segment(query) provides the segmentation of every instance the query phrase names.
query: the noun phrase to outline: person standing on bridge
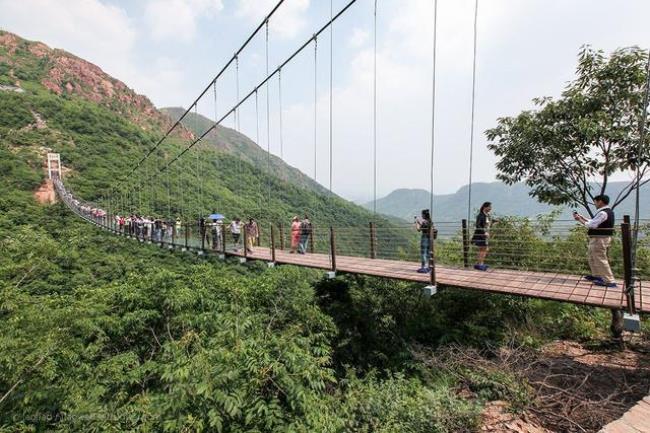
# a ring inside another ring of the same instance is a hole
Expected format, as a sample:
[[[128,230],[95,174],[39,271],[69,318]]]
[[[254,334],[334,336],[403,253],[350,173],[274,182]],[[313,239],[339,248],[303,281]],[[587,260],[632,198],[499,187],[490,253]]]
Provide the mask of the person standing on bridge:
[[[229,226],[234,246],[234,251],[238,253],[240,245],[241,227],[241,221],[239,218],[235,218],[230,224]]]
[[[256,246],[256,242],[259,236],[259,230],[258,226],[256,222],[253,218],[250,218],[248,223],[245,225],[246,243],[246,249],[248,253],[253,253],[253,247]]]
[[[313,228],[308,216],[309,215],[305,215],[304,218],[300,224],[300,237],[298,251],[299,254],[305,254],[307,251],[307,247],[310,236]]]
[[[492,221],[491,214],[492,206],[491,202],[484,202],[481,207],[476,219],[475,230],[471,241],[478,249],[477,258],[477,262],[474,266],[474,269],[485,271],[489,268],[484,262],[486,258],[489,248],[490,226],[491,228]]]
[[[291,227],[291,248],[290,253],[296,253],[300,241],[301,235],[301,224],[298,216],[294,216],[292,220]]]
[[[181,234],[182,227],[182,223],[180,217],[177,217],[176,221],[175,222],[175,237],[178,238]]]
[[[588,261],[591,272],[591,275],[584,276],[588,281],[592,281],[594,285],[613,288],[617,286],[608,261],[607,253],[614,233],[615,221],[615,215],[613,211],[609,206],[610,198],[606,195],[599,195],[594,198],[594,204],[597,208],[597,212],[593,218],[589,219],[574,211],[573,216],[575,220],[585,225],[588,229],[589,244],[588,245]]]
[[[421,218],[415,218],[415,227],[417,231],[421,233],[420,244],[421,267],[416,271],[419,273],[428,273],[432,270],[429,266],[431,251],[431,239],[430,232],[432,229],[433,225],[429,209],[425,209],[421,211]]]

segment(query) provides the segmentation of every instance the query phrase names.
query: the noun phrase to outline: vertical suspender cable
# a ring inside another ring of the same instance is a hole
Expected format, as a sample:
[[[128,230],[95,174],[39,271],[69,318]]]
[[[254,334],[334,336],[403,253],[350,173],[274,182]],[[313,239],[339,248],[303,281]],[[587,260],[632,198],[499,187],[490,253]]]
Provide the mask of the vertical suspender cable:
[[[279,133],[280,141],[280,155],[281,159],[284,159],[283,154],[283,116],[282,109],[283,111],[282,96],[282,77],[281,70],[279,70],[278,77],[278,83],[279,105],[279,125],[280,135]]]
[[[168,221],[170,221],[173,219],[171,209],[171,180],[170,169],[166,170],[167,178],[167,209]]]
[[[330,194],[332,191],[332,179],[333,157],[333,139],[332,135],[333,129],[333,22],[330,25],[330,87],[329,91],[330,95],[329,102],[329,188]],[[333,2],[334,1],[330,0],[330,19],[334,18],[333,17]]]
[[[318,40],[316,36],[314,36],[314,172],[313,177],[315,181],[317,177],[317,66],[318,44]]]
[[[138,205],[137,209],[139,214],[141,213],[142,205],[142,175],[140,171],[138,171],[138,186],[137,184],[138,192]]]
[[[373,28],[374,43],[373,50],[374,63],[373,66],[373,215],[376,219],[377,195],[377,0],[374,1]]]
[[[636,263],[638,243],[639,222],[640,214],[640,197],[641,175],[640,165],[642,160],[646,134],[646,125],[648,114],[648,108],[650,97],[650,51],[649,49],[646,70],[645,95],[641,112],[640,125],[640,142],[637,150],[636,173],[635,209],[634,235],[632,249],[632,267],[636,269]]]
[[[197,195],[197,220],[201,218],[203,211],[202,185],[201,164],[200,149],[198,145],[197,145],[195,150],[196,154],[196,159]],[[194,107],[195,113],[194,120],[196,134],[199,135],[198,108],[196,103]]]
[[[214,104],[215,122],[217,122],[219,118],[218,115],[217,94],[217,90],[216,83],[217,85],[216,79],[213,84],[213,92]]]
[[[267,153],[268,187],[268,199],[267,204],[270,205],[271,197],[271,166],[270,143],[270,107],[269,82],[267,79],[266,84],[266,111]],[[269,24],[267,19],[266,26],[265,51],[266,63],[266,72],[267,78],[269,75]]]
[[[180,213],[183,223],[185,223],[185,199],[183,187],[183,171],[181,166],[183,162],[179,160],[178,167],[178,186],[180,201]]]
[[[238,103],[240,99],[239,76],[239,59],[237,55],[235,58],[236,81],[236,99]],[[240,117],[239,108],[235,108],[233,119],[234,121],[235,129],[240,133]]]
[[[474,134],[475,126],[475,103],[476,81],[476,70],[477,48],[477,32],[478,10],[478,0],[475,0],[474,17],[473,40],[473,58],[472,81],[471,110],[470,148],[469,167],[468,205],[467,214],[468,222],[470,219],[471,215],[472,185],[473,163]]]
[[[259,121],[259,111],[258,94],[258,90],[259,89],[255,88],[255,102],[256,124],[256,141],[259,147],[260,140]],[[261,214],[262,206],[261,202],[262,198],[262,185],[261,180],[259,184],[258,199],[258,210],[260,216]]]
[[[434,167],[435,145],[435,125],[436,103],[436,76],[437,32],[437,14],[438,0],[434,0],[433,29],[433,50],[432,73],[432,97],[431,132],[430,178],[430,204],[429,208],[432,221],[434,220]]]

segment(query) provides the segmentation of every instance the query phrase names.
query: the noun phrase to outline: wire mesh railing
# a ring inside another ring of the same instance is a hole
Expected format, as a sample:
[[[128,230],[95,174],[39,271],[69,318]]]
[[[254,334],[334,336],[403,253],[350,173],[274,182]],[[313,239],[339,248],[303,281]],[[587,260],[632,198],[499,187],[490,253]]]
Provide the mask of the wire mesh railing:
[[[380,226],[373,223],[350,226],[323,226],[316,223],[307,228],[293,228],[282,224],[258,223],[253,227],[243,222],[238,224],[222,221],[166,221],[134,214],[127,216],[111,215],[92,203],[81,201],[66,190],[59,178],[54,181],[60,197],[73,211],[85,219],[128,237],[170,248],[182,248],[199,252],[243,256],[275,262],[278,254],[312,255],[320,257],[319,266],[336,268],[336,257],[351,257],[404,263],[404,268],[416,271],[419,265],[427,266],[430,259],[426,246],[429,233],[418,232],[413,224],[395,224]],[[588,256],[590,239],[603,234],[608,238],[609,264],[616,280],[624,289],[633,286],[632,296],[643,302],[640,288],[630,280],[632,275],[641,280],[650,279],[650,220],[639,221],[635,269],[631,269],[623,228],[627,222],[627,237],[636,236],[635,227],[624,217],[624,223],[604,233],[588,229],[575,221],[517,218],[501,218],[487,230],[482,242],[475,242],[475,227],[464,222],[435,222],[432,243],[434,268],[472,268],[479,260],[490,268],[492,277],[512,278],[512,271],[543,273],[554,275],[585,275],[590,273]],[[313,264],[307,259],[302,259],[305,265]]]

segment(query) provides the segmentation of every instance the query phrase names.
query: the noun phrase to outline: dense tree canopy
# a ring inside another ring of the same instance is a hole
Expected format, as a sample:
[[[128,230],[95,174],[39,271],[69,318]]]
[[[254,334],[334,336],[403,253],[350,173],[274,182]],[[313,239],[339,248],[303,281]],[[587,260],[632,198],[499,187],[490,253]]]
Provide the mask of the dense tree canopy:
[[[602,52],[585,46],[580,52],[575,80],[569,83],[559,99],[544,97],[533,100],[539,109],[524,111],[517,116],[500,118],[496,127],[486,131],[490,148],[499,159],[497,165],[499,179],[510,184],[524,180],[531,188],[531,194],[540,200],[552,204],[576,204],[588,209],[595,195],[606,193],[609,178],[616,173],[636,171],[638,165],[642,180],[648,170],[650,159],[649,139],[647,135],[639,153],[641,119],[649,120],[644,104],[647,75],[647,52],[636,47],[618,49],[608,57]],[[635,190],[637,182],[631,177],[630,183],[610,203],[615,207]]]

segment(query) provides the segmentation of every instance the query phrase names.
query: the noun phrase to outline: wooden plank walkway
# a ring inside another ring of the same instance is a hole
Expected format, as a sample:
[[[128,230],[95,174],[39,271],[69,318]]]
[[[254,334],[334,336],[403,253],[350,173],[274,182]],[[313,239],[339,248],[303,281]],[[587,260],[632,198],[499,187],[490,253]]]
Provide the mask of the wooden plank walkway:
[[[620,418],[619,419],[608,424],[599,431],[599,433],[650,433],[650,396],[649,396],[640,401]]]
[[[627,301],[622,290],[622,281],[618,280],[618,288],[608,288],[597,286],[585,280],[581,276],[556,273],[500,269],[491,269],[486,272],[472,269],[436,265],[436,274],[437,284],[454,287],[503,294],[558,301],[604,308],[627,309]],[[336,271],[348,273],[380,277],[426,284],[430,283],[430,275],[417,273],[418,263],[405,261],[343,256],[336,255]],[[330,255],[317,253],[299,254],[291,254],[287,251],[275,249],[275,263],[330,270],[332,269]],[[650,281],[641,281],[636,291],[635,303],[637,312],[650,314]],[[256,247],[247,257],[252,260],[272,261],[272,253],[270,248]],[[225,255],[245,257],[243,250],[236,251],[229,249]],[[82,218],[105,229],[101,224],[73,210]],[[190,248],[200,248],[194,238],[190,244]],[[220,253],[206,248],[206,253]]]
[[[559,301],[606,308],[625,308],[627,303],[622,291],[621,281],[616,289],[597,286],[585,280],[581,276],[553,273],[497,269],[491,269],[485,272],[464,268],[449,267],[437,265],[436,270],[437,283],[441,285],[484,291],[492,293],[505,294]],[[431,280],[429,275],[415,272],[419,265],[415,262],[342,256],[336,256],[337,272],[367,275],[428,284]],[[330,256],[326,254],[291,254],[286,251],[276,250],[276,263],[331,270]],[[650,283],[642,280],[640,294],[635,300],[638,312],[650,312]],[[249,259],[270,262],[272,258],[270,248],[256,247],[252,254],[248,254]],[[243,252],[228,251],[226,254],[243,257]]]

